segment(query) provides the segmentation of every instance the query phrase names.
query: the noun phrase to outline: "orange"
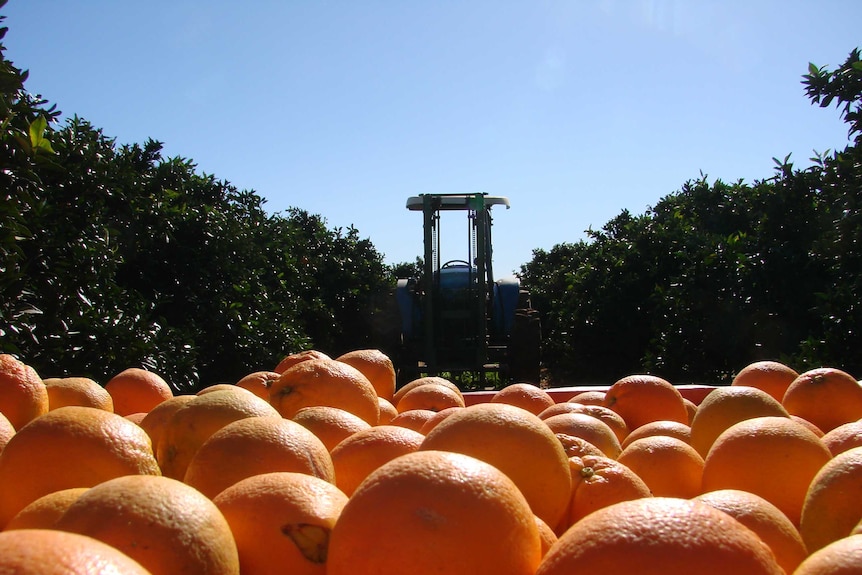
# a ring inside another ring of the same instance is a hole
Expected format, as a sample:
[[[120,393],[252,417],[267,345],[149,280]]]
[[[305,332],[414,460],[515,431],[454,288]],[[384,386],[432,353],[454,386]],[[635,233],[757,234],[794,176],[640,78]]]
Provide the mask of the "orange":
[[[15,433],[15,429],[6,417],[0,412],[0,453],[8,442]]]
[[[300,352],[289,354],[281,360],[273,370],[276,373],[280,374],[297,364],[312,359],[332,359],[326,354],[317,350],[306,350]]]
[[[93,380],[85,377],[66,377],[64,378],[48,378],[43,380],[48,394],[50,410],[69,405],[75,405],[98,408],[113,412],[113,401],[106,389]]]
[[[105,389],[109,392],[113,401],[114,412],[123,416],[134,413],[148,412],[160,403],[172,397],[173,393],[167,382],[159,375],[153,372],[138,368],[128,368],[110,379],[105,385]]]
[[[801,514],[800,531],[809,552],[813,552],[836,540],[849,535],[862,518],[862,447],[856,447],[839,454],[823,465],[812,480],[805,496]]]
[[[247,477],[270,472],[297,472],[315,476],[331,483],[335,483],[335,471],[327,448],[313,433],[298,423],[278,417],[249,417],[229,423],[214,433],[204,442],[191,459],[182,480],[211,499],[226,488]]]
[[[360,483],[373,471],[394,458],[418,450],[425,436],[418,432],[404,427],[383,425],[372,427],[364,431],[359,432],[346,439],[332,450],[331,455],[335,471],[335,484],[348,496],[352,495]]]
[[[703,399],[691,424],[691,444],[701,455],[705,457],[716,438],[731,425],[747,419],[766,416],[790,416],[780,403],[767,393],[757,388],[740,386],[717,387]]]
[[[394,405],[389,401],[381,397],[378,397],[379,417],[378,424],[382,425],[389,424],[398,414],[398,412]]]
[[[697,501],[673,498],[649,497],[618,503],[598,510],[575,524],[561,536],[545,557],[535,575],[566,575],[574,573],[639,574],[646,575],[736,574],[757,575],[784,575],[783,571],[768,548],[755,533],[725,513]]]
[[[689,425],[673,421],[655,421],[644,425],[627,435],[621,444],[623,450],[629,444],[634,441],[646,437],[659,435],[663,436],[674,437],[690,444],[691,429]]]
[[[567,413],[583,413],[583,410],[586,405],[573,402],[560,402],[562,403],[557,403],[547,408],[538,414],[538,417],[543,420],[556,415]]]
[[[0,573],[20,575],[89,575],[100,574],[151,575],[148,571],[138,563],[120,551],[95,539],[81,535],[46,529],[26,529],[0,533]]]
[[[607,391],[603,405],[610,408],[622,416],[630,431],[652,421],[663,420],[688,423],[688,411],[679,390],[667,381],[659,377],[651,375],[630,375],[615,382]]]
[[[435,411],[439,411],[451,407],[465,407],[464,398],[460,391],[454,391],[448,387],[434,384],[430,384],[417,387],[409,391],[402,396],[395,406],[399,413],[406,411],[420,409]]]
[[[140,424],[143,420],[146,417],[147,413],[136,413],[134,414],[130,414],[124,417],[128,420],[140,426]]]
[[[568,458],[575,457],[582,457],[586,455],[592,455],[606,457],[603,451],[583,438],[562,433],[555,433],[555,437],[559,440],[564,449],[565,454]]]
[[[862,535],[853,535],[835,541],[809,555],[798,567],[792,575],[857,575],[862,572]]]
[[[510,478],[493,466],[463,454],[435,451],[418,451],[395,458],[370,474],[349,499],[331,533],[328,558],[327,575],[363,575],[377,573],[472,575],[480,573],[532,575],[541,559],[541,541],[535,519],[526,500]]]
[[[582,413],[566,413],[547,418],[543,421],[553,433],[581,437],[601,450],[605,456],[616,459],[621,451],[621,445],[613,431],[608,425],[599,419]]]
[[[801,417],[794,415],[790,415],[791,419],[803,425],[813,432],[816,435],[821,438],[826,434],[818,427],[809,421]]]
[[[48,411],[48,396],[46,388],[41,378],[34,369],[8,354],[0,354],[0,413],[6,417],[15,430],[19,429],[32,420]]]
[[[825,367],[807,371],[801,374],[790,384],[782,400],[782,404],[790,414],[804,418],[826,433],[838,426],[862,418],[862,387],[852,375],[838,369]]]
[[[416,387],[428,384],[433,384],[442,385],[448,387],[454,391],[460,393],[460,389],[452,382],[444,378],[436,376],[428,376],[416,379],[409,382],[397,390],[396,391],[391,401],[396,407],[401,398],[401,397]]]
[[[573,484],[571,498],[565,519],[558,527],[557,531],[561,532],[596,510],[624,501],[652,496],[648,487],[641,478],[626,466],[615,460],[602,456],[584,455],[586,456],[569,458],[570,471]]]
[[[777,506],[795,525],[799,524],[802,507],[809,485],[819,470],[832,457],[827,448],[810,430],[786,417],[759,417],[742,421],[731,426],[717,438],[705,459],[702,488],[704,492],[722,489],[740,489],[759,495]]]
[[[507,403],[527,410],[536,415],[540,413],[545,409],[555,404],[555,401],[549,393],[535,385],[527,383],[513,383],[496,392],[491,398],[491,402]]]
[[[543,557],[558,539],[557,535],[550,526],[537,516],[534,516],[538,529],[541,543],[541,556]]]
[[[437,412],[436,412],[426,420],[418,430],[421,434],[425,435],[441,421],[456,411],[462,409],[461,407],[450,407]]]
[[[341,408],[358,416],[373,426],[379,421],[379,406],[376,392],[367,377],[357,369],[345,363],[329,359],[310,359],[300,362],[283,372],[270,388],[270,402],[284,418],[292,418],[301,408],[317,405],[321,405]]]
[[[227,520],[235,539],[239,555],[240,571],[245,574],[272,575],[287,573],[294,575],[326,575],[327,555],[330,534],[347,500],[347,496],[331,483],[307,474],[284,472],[258,474],[244,479],[221,492],[213,501]]]
[[[184,477],[189,463],[199,448],[214,433],[229,423],[249,417],[268,416],[278,417],[278,412],[268,403],[251,393],[240,388],[220,390],[198,396],[180,406],[165,423],[156,451],[156,457],[163,475],[180,480]]]
[[[242,390],[241,393],[247,392],[256,395],[249,390],[229,383],[220,383],[207,386],[197,391],[195,395],[202,395],[216,391],[225,391]]]
[[[796,568],[808,554],[804,543],[797,529],[779,509],[761,497],[746,491],[729,489],[709,492],[698,496],[695,499],[730,515],[757,534],[772,550],[778,563],[788,574],[792,574]]]
[[[524,495],[534,513],[550,525],[556,526],[566,511],[571,490],[571,478],[567,458],[560,442],[544,422],[524,409],[502,403],[482,403],[458,410],[444,419],[425,436],[421,449],[459,452],[480,459],[495,466],[512,479]]]
[[[579,403],[585,405],[603,405],[606,394],[604,391],[593,390],[583,391],[577,393],[566,401],[574,403]]]
[[[618,414],[609,408],[599,405],[588,404],[566,403],[565,405],[575,406],[571,409],[571,413],[579,413],[588,415],[597,418],[609,426],[614,433],[620,443],[629,435],[629,429],[623,418]],[[548,416],[542,419],[548,419]]]
[[[4,530],[21,529],[51,529],[55,527],[57,521],[65,511],[80,495],[89,490],[89,486],[76,488],[63,489],[49,493],[37,499],[25,507],[12,518],[6,526]]]
[[[837,427],[822,436],[821,439],[830,451],[833,456],[853,448],[862,446],[862,420],[858,420]]]
[[[414,410],[408,410],[400,413],[390,421],[389,425],[404,427],[418,432],[422,430],[426,423],[436,417],[437,412],[425,409],[418,409]]]
[[[731,386],[740,386],[755,387],[767,393],[779,402],[781,402],[788,387],[799,375],[795,370],[780,362],[765,360],[751,363],[738,372],[732,381]]]
[[[342,409],[326,406],[311,406],[299,410],[291,419],[309,430],[322,441],[329,452],[344,439],[357,432],[372,427],[367,422],[355,415]]]
[[[357,369],[365,375],[371,383],[379,397],[392,401],[395,392],[396,382],[396,376],[393,363],[389,357],[378,349],[361,349],[351,351],[340,356],[336,359]]]
[[[248,390],[265,400],[269,401],[270,388],[272,384],[281,374],[274,371],[257,371],[246,375],[236,382],[237,386]]]
[[[158,446],[168,421],[178,409],[188,402],[196,398],[196,395],[178,395],[167,400],[152,409],[139,423],[140,427],[145,430],[151,439],[153,452],[158,453]]]
[[[685,397],[683,397],[683,401],[688,413],[688,422],[690,423],[694,418],[699,407],[696,403]]]
[[[44,495],[62,489],[77,487],[88,487],[115,477],[132,474],[159,474],[159,469],[151,450],[149,437],[140,427],[118,415],[99,409],[76,406],[67,406],[50,412],[34,420],[15,434],[0,454],[0,530],[24,507]]]
[[[57,523],[58,530],[89,536],[108,544],[136,560],[154,575],[172,575],[183,573],[226,575],[239,573],[237,550],[229,525],[213,502],[193,488],[170,478],[158,476],[131,475],[113,479],[94,486],[72,503]]]
[[[654,496],[665,497],[691,498],[701,493],[701,488],[704,464],[703,458],[688,443],[676,438],[664,436],[653,436],[635,440],[622,451],[617,459],[638,475],[647,485]]]

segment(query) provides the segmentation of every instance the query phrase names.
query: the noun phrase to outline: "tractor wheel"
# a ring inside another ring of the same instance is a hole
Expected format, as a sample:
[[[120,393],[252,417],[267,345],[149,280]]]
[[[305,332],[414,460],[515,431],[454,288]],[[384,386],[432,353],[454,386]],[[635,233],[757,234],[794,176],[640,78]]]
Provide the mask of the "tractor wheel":
[[[532,383],[536,385],[540,385],[541,347],[541,325],[538,311],[531,308],[517,309],[509,341],[508,356],[508,377],[513,382],[523,382]]]

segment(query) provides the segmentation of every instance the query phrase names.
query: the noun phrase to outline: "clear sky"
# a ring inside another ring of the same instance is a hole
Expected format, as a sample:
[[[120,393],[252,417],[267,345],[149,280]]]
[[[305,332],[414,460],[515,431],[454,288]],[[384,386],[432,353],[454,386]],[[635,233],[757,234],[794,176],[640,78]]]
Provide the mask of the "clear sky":
[[[215,0],[11,0],[5,8],[7,57],[32,73],[26,87],[57,104],[66,116],[79,115],[121,144],[155,139],[164,142],[166,155],[193,159],[199,170],[261,194],[272,213],[295,206],[323,216],[331,227],[356,226],[393,263],[413,260],[422,253],[421,215],[404,209],[407,196],[436,192],[485,192],[510,198],[511,210],[494,210],[494,261],[498,277],[531,260],[532,250],[583,239],[586,228],[599,228],[623,209],[639,214],[702,173],[712,180],[752,182],[773,175],[773,158],[791,154],[798,167],[808,166],[812,150],[840,149],[849,142],[838,112],[810,105],[800,81],[810,62],[835,68],[861,43],[862,2],[858,0],[249,0],[242,2]],[[466,248],[466,219],[447,222],[445,259],[458,259]]]

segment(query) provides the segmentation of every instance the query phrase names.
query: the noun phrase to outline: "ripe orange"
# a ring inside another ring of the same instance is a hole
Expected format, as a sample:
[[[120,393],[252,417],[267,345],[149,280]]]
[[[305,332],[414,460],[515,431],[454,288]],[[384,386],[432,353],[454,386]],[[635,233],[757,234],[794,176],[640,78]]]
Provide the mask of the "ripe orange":
[[[88,487],[118,476],[132,474],[159,474],[159,469],[151,450],[149,437],[140,427],[118,415],[99,409],[76,406],[67,406],[50,412],[34,420],[15,434],[0,454],[0,530],[24,507],[44,495],[62,489],[77,487]]]
[[[535,520],[538,528],[541,544],[541,556],[543,557],[558,539],[552,528],[540,518],[534,515]]]
[[[0,413],[0,453],[8,442],[15,433],[15,429],[3,413]]]
[[[439,411],[451,407],[465,407],[464,397],[460,391],[454,391],[450,388],[446,386],[433,384],[427,384],[415,388],[405,393],[395,405],[399,413],[411,410],[421,409],[435,411]]]
[[[0,533],[0,573],[20,575],[87,575],[100,574],[151,575],[144,567],[120,551],[95,539],[77,534],[45,529],[25,529]]]
[[[740,386],[755,387],[767,393],[779,402],[781,402],[788,387],[799,375],[795,370],[780,362],[767,360],[751,363],[738,372],[732,381],[731,386]]]
[[[381,397],[378,397],[379,416],[378,425],[384,425],[389,424],[398,414],[398,412],[394,405],[389,401]]]
[[[389,357],[378,349],[361,349],[351,351],[340,356],[336,359],[354,367],[364,374],[372,384],[378,396],[390,401],[394,398],[396,383],[396,376],[393,363]]]
[[[284,418],[292,418],[301,408],[317,405],[337,407],[357,415],[371,425],[377,425],[379,418],[379,407],[377,395],[368,378],[357,369],[345,363],[329,359],[310,359],[299,363],[283,372],[270,388],[270,402]]]
[[[152,409],[139,423],[140,427],[146,431],[150,438],[152,443],[152,449],[154,454],[158,452],[158,447],[168,421],[180,407],[198,397],[194,395],[178,395],[167,400]]]
[[[351,496],[361,482],[373,471],[394,458],[418,450],[425,436],[420,433],[404,427],[383,425],[373,427],[355,434],[343,441],[332,450],[331,455],[335,471],[335,483],[346,495]]]
[[[426,420],[419,429],[418,431],[424,435],[425,435],[441,421],[456,411],[462,409],[461,407],[450,407],[437,412]]]
[[[125,418],[135,424],[140,426],[141,423],[145,417],[146,417],[147,413],[137,413],[133,414],[125,415]]]
[[[640,427],[627,435],[620,445],[625,449],[632,441],[646,437],[659,435],[663,436],[674,437],[690,444],[691,430],[689,425],[673,421],[654,421]]]
[[[253,393],[264,400],[269,401],[270,391],[271,384],[280,376],[280,373],[273,371],[257,371],[246,375],[236,382],[236,385]]]
[[[849,535],[862,518],[862,447],[856,447],[839,454],[823,465],[812,480],[805,496],[801,514],[800,531],[810,554],[832,542]]]
[[[565,405],[571,405],[575,407],[570,412],[585,414],[597,418],[609,426],[621,444],[629,434],[629,429],[623,418],[618,414],[609,408],[600,405],[568,403]],[[543,419],[547,420],[548,416]]]
[[[858,420],[837,427],[822,436],[821,439],[830,451],[833,456],[837,455],[852,448],[862,446],[862,420]]]
[[[509,478],[493,466],[463,454],[435,451],[417,451],[397,458],[383,465],[366,478],[348,501],[331,533],[327,571],[327,575],[363,575],[375,573],[392,573],[466,575],[481,573],[532,575],[541,559],[541,542],[535,519],[523,495]]]
[[[0,354],[0,414],[4,415],[15,429],[19,429],[32,420],[48,411],[48,395],[43,381],[34,369],[8,354]]]
[[[582,438],[600,449],[605,456],[614,459],[618,457],[621,451],[621,445],[613,431],[608,425],[599,419],[583,413],[565,413],[547,418],[543,421],[554,434],[560,434]]]
[[[592,390],[587,391],[580,391],[566,401],[573,403],[579,403],[585,405],[603,405],[606,394],[604,391]]]
[[[788,574],[792,574],[808,553],[804,543],[797,529],[786,516],[775,506],[761,497],[746,491],[729,489],[715,491],[699,495],[695,499],[730,515],[757,534],[772,550],[778,563]]]
[[[652,436],[636,440],[627,446],[620,454],[617,460],[631,469],[645,482],[654,496],[665,497],[691,498],[701,493],[701,488],[704,464],[703,458],[688,443],[676,438],[664,436]]]
[[[148,412],[162,402],[172,397],[173,393],[166,381],[159,375],[153,372],[138,368],[129,368],[114,376],[105,384],[105,388],[112,397],[114,412],[123,416],[134,413]]]
[[[571,477],[567,458],[561,444],[545,423],[529,412],[520,408],[500,403],[481,403],[455,411],[425,435],[421,449],[458,452],[475,457],[495,466],[512,479],[525,496],[534,513],[550,525],[556,526],[566,511],[571,491]]]
[[[862,535],[854,535],[837,540],[822,548],[810,554],[797,568],[792,575],[857,575],[862,572]]]
[[[292,420],[308,429],[322,441],[329,452],[344,439],[357,432],[372,427],[369,423],[357,416],[342,409],[326,406],[311,406],[299,410],[294,416]]]
[[[247,389],[228,383],[218,383],[220,384],[215,384],[204,387],[198,391],[194,394],[198,396],[217,391],[236,391],[241,390],[240,393],[249,393],[257,395]]]
[[[545,409],[555,404],[553,397],[546,391],[535,385],[527,383],[513,383],[496,392],[491,398],[491,402],[505,403],[525,409],[536,415],[540,413]]]
[[[420,432],[428,421],[436,418],[437,412],[425,409],[417,409],[413,410],[408,410],[400,413],[390,421],[389,425],[404,427],[415,431]]]
[[[659,420],[676,421],[688,424],[688,411],[679,390],[667,381],[659,377],[651,375],[630,375],[615,382],[606,392],[604,406],[610,408],[622,416],[631,431],[649,422]]]
[[[536,575],[567,575],[573,573],[607,573],[612,574],[635,573],[646,575],[734,574],[759,575],[784,575],[783,571],[768,548],[756,534],[728,515],[703,503],[675,498],[649,497],[622,502],[600,509],[572,526],[549,551],[536,571]]]
[[[75,405],[98,408],[113,412],[113,401],[106,389],[90,378],[80,377],[66,377],[64,378],[49,378],[43,380],[48,394],[50,410],[69,405]]]
[[[556,415],[567,413],[583,413],[585,406],[587,405],[573,402],[560,402],[562,403],[557,403],[547,408],[538,414],[539,419],[545,420]]]
[[[87,535],[114,547],[137,561],[155,575],[174,575],[180,573],[189,573],[219,575],[239,575],[237,550],[230,528],[220,511],[209,499],[193,488],[173,479],[157,476],[130,475],[113,479],[94,486],[76,500],[66,511],[56,524],[58,530]]]
[[[721,489],[738,489],[748,491],[766,499],[778,507],[795,525],[799,524],[802,506],[810,483],[820,469],[832,457],[827,448],[810,430],[786,417],[760,417],[742,421],[731,426],[717,438],[705,459],[702,490],[706,492]]]
[[[401,398],[407,393],[416,387],[428,384],[433,384],[442,385],[448,387],[454,391],[460,393],[460,389],[452,382],[444,378],[436,376],[428,376],[413,380],[396,390],[391,401],[396,407]]]
[[[275,372],[280,374],[297,364],[312,359],[332,359],[326,354],[317,350],[306,350],[300,352],[289,354],[281,360],[273,370]]]
[[[570,471],[573,485],[571,497],[566,516],[556,529],[560,533],[596,510],[624,501],[653,496],[643,480],[625,465],[607,457],[586,455],[582,457],[569,457]]]
[[[809,421],[799,416],[795,415],[790,415],[790,418],[806,427],[810,430],[817,436],[821,439],[825,434],[821,429]]]
[[[235,539],[242,573],[262,575],[276,575],[287,573],[294,575],[325,575],[330,534],[347,500],[347,496],[331,483],[307,474],[284,472],[259,474],[245,479],[220,492],[213,501],[227,520]]]
[[[37,499],[25,507],[19,512],[7,523],[5,530],[20,529],[53,529],[57,521],[71,504],[81,495],[89,489],[89,487],[63,489],[49,493]]]
[[[335,473],[332,460],[326,447],[313,433],[298,423],[278,417],[246,417],[228,424],[211,435],[200,447],[192,457],[182,480],[211,499],[226,488],[250,476],[273,472],[297,472],[315,476],[331,483],[335,483]]]
[[[716,438],[731,425],[747,419],[766,416],[790,416],[780,403],[764,391],[754,387],[736,386],[714,388],[703,400],[691,425],[691,444],[701,455],[705,457]]]
[[[782,400],[784,406],[790,414],[799,416],[809,421],[826,433],[838,426],[862,418],[862,387],[852,375],[838,369],[825,367],[807,371],[799,375],[789,386]]]
[[[183,479],[190,461],[199,448],[214,433],[229,423],[249,417],[268,416],[278,417],[278,412],[268,403],[248,391],[236,387],[232,389],[215,391],[198,396],[180,406],[165,424],[156,451],[156,457],[163,475],[179,480]]]
[[[690,423],[696,415],[699,405],[687,398],[683,396],[683,401],[688,413],[688,422]]]
[[[556,438],[560,441],[565,453],[568,458],[575,457],[582,457],[586,455],[590,455],[606,457],[603,451],[583,438],[562,433],[555,433]]]

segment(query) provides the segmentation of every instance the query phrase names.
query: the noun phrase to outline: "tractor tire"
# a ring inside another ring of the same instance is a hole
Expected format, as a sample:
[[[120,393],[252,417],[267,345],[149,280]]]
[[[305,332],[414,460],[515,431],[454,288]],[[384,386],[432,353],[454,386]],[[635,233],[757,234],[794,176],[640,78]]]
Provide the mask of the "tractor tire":
[[[516,310],[508,347],[508,376],[511,382],[522,382],[531,383],[538,386],[541,380],[541,325],[538,311],[531,308],[525,308]]]

